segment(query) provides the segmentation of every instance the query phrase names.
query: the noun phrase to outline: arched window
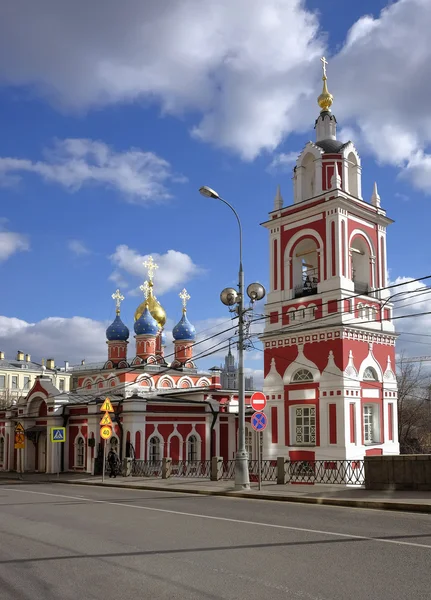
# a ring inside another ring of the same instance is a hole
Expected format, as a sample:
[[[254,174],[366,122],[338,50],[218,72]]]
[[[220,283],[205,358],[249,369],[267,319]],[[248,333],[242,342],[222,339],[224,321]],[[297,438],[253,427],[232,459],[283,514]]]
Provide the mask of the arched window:
[[[150,438],[149,443],[149,461],[152,462],[157,462],[161,460],[161,448],[160,439],[156,436],[154,436]]]
[[[198,459],[198,441],[196,436],[195,435],[191,435],[188,439],[187,444],[187,460],[190,461],[197,461]]]
[[[376,371],[371,367],[367,367],[364,372],[363,376],[363,380],[372,381],[378,381],[378,377]]]
[[[351,268],[352,280],[354,283],[354,292],[360,294],[367,294],[370,290],[372,283],[371,279],[370,258],[370,249],[366,240],[362,235],[355,235],[351,242],[350,252],[351,256]]]
[[[313,295],[317,293],[317,287],[319,279],[319,259],[318,248],[315,238],[308,237],[303,239],[295,245],[291,257],[292,261],[291,263],[293,287],[294,291],[294,297],[297,298]]]
[[[310,382],[314,381],[313,374],[307,369],[299,369],[293,374],[291,382],[294,383]]]
[[[365,309],[362,303],[359,303],[358,306],[358,317],[363,320],[364,316]]]
[[[4,437],[0,437],[0,465],[3,465],[5,458],[5,441]]]
[[[348,192],[355,197],[359,197],[359,187],[358,183],[359,175],[359,171],[357,159],[354,153],[352,152],[347,156],[348,168]]]
[[[313,154],[309,153],[303,158],[301,166],[302,184],[302,200],[306,200],[313,197],[315,194],[315,160]]]
[[[375,307],[371,307],[371,319],[375,321],[376,319],[377,321],[377,309]]]
[[[83,437],[79,436],[76,440],[75,445],[75,467],[78,468],[83,468],[85,465],[85,442]]]

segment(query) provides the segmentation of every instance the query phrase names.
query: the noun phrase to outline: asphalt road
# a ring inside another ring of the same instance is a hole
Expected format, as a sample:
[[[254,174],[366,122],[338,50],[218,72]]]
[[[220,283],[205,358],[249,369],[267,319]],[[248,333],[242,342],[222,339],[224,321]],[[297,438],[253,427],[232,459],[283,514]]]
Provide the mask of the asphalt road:
[[[105,600],[214,599],[267,600],[290,599],[313,600],[403,600],[407,597],[418,600],[431,598],[431,516],[423,515],[169,493],[60,484],[0,485],[0,600]]]

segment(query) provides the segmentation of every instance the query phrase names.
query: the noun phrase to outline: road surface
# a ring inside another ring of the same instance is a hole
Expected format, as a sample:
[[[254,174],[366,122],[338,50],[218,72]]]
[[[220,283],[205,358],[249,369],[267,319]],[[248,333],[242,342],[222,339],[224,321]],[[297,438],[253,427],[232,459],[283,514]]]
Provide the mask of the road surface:
[[[259,600],[297,599],[304,600],[421,600],[430,599],[431,517],[425,515],[181,494],[61,484],[2,484],[0,491],[0,600],[160,600],[216,600],[220,599]]]

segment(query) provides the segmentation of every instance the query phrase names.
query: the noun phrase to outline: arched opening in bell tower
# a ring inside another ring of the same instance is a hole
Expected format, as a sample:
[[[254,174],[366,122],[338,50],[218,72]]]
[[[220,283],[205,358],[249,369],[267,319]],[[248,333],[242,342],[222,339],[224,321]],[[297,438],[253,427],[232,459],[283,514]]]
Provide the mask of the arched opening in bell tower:
[[[304,158],[301,166],[303,167],[302,174],[302,200],[306,200],[313,197],[315,194],[315,170],[314,157],[312,153],[307,153]]]
[[[367,294],[372,286],[372,282],[370,260],[370,249],[368,244],[364,237],[357,235],[352,240],[350,245],[351,263],[351,278],[354,283],[354,292]]]
[[[319,280],[319,264],[318,247],[316,241],[312,238],[305,238],[294,247],[292,257],[292,278],[294,297],[300,297],[315,294],[317,293],[317,287]]]
[[[358,163],[356,155],[352,152],[350,152],[347,158],[348,164],[348,192],[355,197],[359,197],[359,176]]]

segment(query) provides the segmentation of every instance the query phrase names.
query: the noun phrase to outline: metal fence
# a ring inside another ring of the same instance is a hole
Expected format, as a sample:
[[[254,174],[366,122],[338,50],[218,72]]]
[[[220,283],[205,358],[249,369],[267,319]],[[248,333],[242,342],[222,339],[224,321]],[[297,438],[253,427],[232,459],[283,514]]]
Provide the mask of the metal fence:
[[[262,460],[261,477],[261,481],[277,481],[277,461],[269,460]],[[234,479],[235,475],[235,460],[223,461],[222,479],[227,480]],[[249,476],[251,482],[258,481],[258,460],[248,460]]]
[[[211,460],[201,461],[189,461],[183,460],[181,461],[172,461],[171,468],[171,476],[173,477],[208,478],[209,480],[211,473]]]
[[[285,461],[285,483],[332,484],[361,485],[364,483],[364,460],[320,460],[310,461],[305,460],[303,461]]]
[[[131,475],[135,477],[161,477],[162,473],[162,460],[156,461],[135,460],[132,461]]]

